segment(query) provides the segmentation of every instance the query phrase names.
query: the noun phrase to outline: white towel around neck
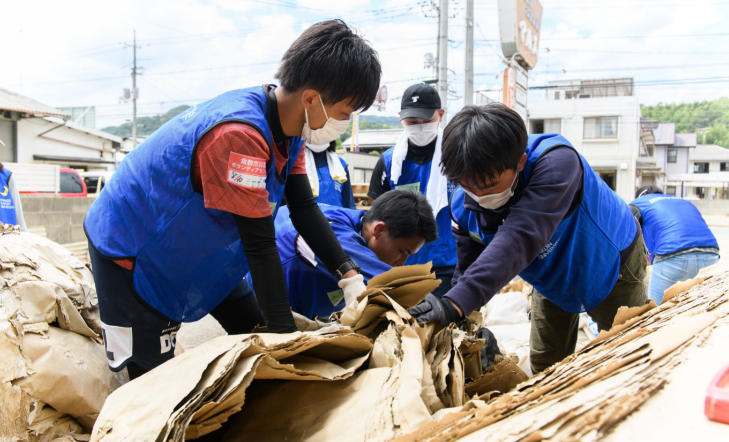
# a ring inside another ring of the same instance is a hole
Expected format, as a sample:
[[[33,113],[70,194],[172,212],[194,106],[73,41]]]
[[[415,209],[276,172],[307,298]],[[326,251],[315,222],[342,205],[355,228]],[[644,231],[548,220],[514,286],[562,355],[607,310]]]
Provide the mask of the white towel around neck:
[[[313,153],[325,152],[329,145],[307,145],[305,151],[305,158],[307,174],[314,197],[319,197],[319,179],[315,159]],[[347,181],[346,171],[344,169],[338,155],[332,151],[327,151],[326,154],[329,172],[333,180],[342,183]]]
[[[430,175],[427,186],[426,198],[431,205],[433,210],[434,217],[437,217],[440,210],[448,205],[448,179],[442,174],[440,166],[443,130],[439,128],[435,149],[431,163]],[[392,181],[397,184],[402,172],[402,164],[407,155],[408,149],[408,140],[406,132],[404,131],[394,148],[390,173]]]

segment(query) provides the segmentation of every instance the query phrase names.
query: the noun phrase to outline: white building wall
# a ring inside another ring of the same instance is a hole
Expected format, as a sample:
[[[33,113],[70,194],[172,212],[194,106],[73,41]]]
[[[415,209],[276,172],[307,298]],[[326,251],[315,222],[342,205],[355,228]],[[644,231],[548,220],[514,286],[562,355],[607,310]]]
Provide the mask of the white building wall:
[[[54,139],[89,147],[81,147],[37,136],[59,125],[41,118],[26,118],[18,120],[17,129],[18,163],[38,163],[32,156],[37,155],[59,156],[85,158],[98,158],[113,161],[112,141],[77,130],[66,127],[60,127],[47,133],[46,136]],[[113,164],[92,164],[90,168],[112,171],[114,168]]]
[[[632,96],[561,100],[535,101],[529,103],[529,120],[558,118],[562,121],[561,132],[586,159],[593,169],[607,170],[611,169],[616,171],[616,193],[628,202],[633,200],[636,188],[636,163],[639,153],[639,141],[640,105],[637,97]],[[618,132],[616,138],[584,139],[584,119],[591,117],[611,117],[618,116]]]

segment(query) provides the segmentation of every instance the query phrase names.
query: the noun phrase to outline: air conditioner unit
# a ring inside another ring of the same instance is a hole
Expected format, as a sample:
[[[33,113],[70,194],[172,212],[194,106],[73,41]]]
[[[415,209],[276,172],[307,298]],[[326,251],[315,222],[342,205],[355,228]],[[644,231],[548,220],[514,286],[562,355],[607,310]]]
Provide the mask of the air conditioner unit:
[[[591,94],[579,94],[578,98],[579,97],[581,99],[587,98],[591,98]]]

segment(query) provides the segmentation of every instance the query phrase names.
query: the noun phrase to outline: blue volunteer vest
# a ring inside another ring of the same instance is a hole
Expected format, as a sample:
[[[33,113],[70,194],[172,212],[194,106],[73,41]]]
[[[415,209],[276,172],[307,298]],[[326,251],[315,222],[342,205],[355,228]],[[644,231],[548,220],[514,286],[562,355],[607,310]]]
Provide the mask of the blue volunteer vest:
[[[313,264],[297,246],[297,240],[299,236],[290,219],[289,207],[285,206],[281,208],[275,220],[277,244],[287,283],[289,303],[294,311],[310,318],[317,316],[328,317],[331,313],[342,310],[345,306],[343,292],[338,286],[336,278],[330,274],[325,264],[317,256]],[[369,248],[361,235],[362,221],[365,212],[320,204],[320,208],[332,227],[344,251],[360,265],[365,282],[374,276],[391,269],[391,266],[381,262]],[[255,281],[251,281],[250,272],[246,277],[255,290]]]
[[[457,264],[456,242],[451,229],[451,222],[447,207],[443,207],[435,218],[438,228],[438,239],[434,242],[425,244],[418,252],[407,259],[406,265],[423,264],[432,261],[434,267],[451,267]],[[403,160],[401,174],[396,184],[391,178],[392,155],[394,151],[394,146],[383,153],[383,157],[387,172],[387,179],[391,189],[401,189],[418,191],[427,196],[428,181],[430,176],[431,162],[421,165],[412,162],[406,159]],[[450,199],[455,187],[448,183],[448,198]]]
[[[267,107],[264,88],[260,87],[231,91],[196,106],[172,119],[126,156],[87,214],[84,225],[88,237],[101,254],[109,258],[134,258],[133,281],[135,290],[148,304],[171,320],[189,322],[198,320],[220,303],[243,278],[248,270],[248,263],[232,213],[205,208],[203,196],[193,188],[192,164],[197,143],[206,132],[218,124],[231,121],[249,124],[258,130],[269,144],[271,158],[266,166],[265,186],[274,216],[284,191],[285,181],[304,143],[296,136],[289,142],[287,163],[278,177],[270,130],[266,119]],[[239,175],[228,169],[228,181],[238,179]]]
[[[717,241],[697,208],[691,202],[674,196],[661,194],[648,194],[640,197],[629,203],[640,209],[643,220],[643,232],[646,245],[653,261],[656,255],[664,255],[669,254],[693,247],[719,247]]]
[[[9,189],[9,180],[12,172],[5,167],[0,173],[0,184],[1,188],[0,197],[0,221],[6,224],[17,225],[17,218],[15,208],[15,204]]]
[[[316,169],[319,177],[319,195],[316,199],[317,202],[333,206],[343,207],[342,191],[344,184],[332,179],[328,164],[326,166]],[[345,171],[349,165],[341,158],[339,159]]]
[[[637,233],[636,223],[628,207],[600,178],[590,167],[586,160],[580,155],[583,169],[583,191],[582,200],[578,208],[559,224],[552,238],[540,253],[519,275],[544,296],[568,312],[578,313],[592,309],[605,299],[617,281],[620,264],[620,251],[628,247]],[[450,206],[453,218],[460,228],[466,228],[474,241],[488,245],[498,233],[485,235],[478,226],[478,213],[469,211],[464,207],[465,193],[460,187],[454,194]],[[563,136],[555,134],[529,135],[527,150],[527,161],[520,178],[528,185],[532,170],[541,155],[558,146],[572,146]]]

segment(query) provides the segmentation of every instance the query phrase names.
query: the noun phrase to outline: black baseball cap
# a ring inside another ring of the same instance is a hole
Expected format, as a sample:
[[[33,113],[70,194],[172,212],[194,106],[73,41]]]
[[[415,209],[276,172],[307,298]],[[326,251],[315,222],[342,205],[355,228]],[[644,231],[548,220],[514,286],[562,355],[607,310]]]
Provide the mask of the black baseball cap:
[[[433,87],[424,83],[420,83],[411,86],[406,89],[401,100],[401,105],[400,120],[408,118],[415,118],[428,119],[432,118],[435,111],[441,109],[441,100],[437,90]]]

